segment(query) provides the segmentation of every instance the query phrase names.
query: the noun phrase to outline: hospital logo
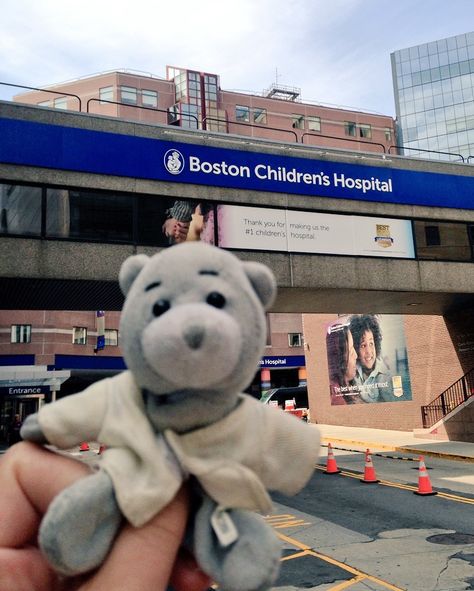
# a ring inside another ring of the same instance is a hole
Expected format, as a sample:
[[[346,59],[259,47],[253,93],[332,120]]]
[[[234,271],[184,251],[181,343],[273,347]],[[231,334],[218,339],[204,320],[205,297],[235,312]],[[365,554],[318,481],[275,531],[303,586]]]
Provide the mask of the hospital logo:
[[[376,235],[374,239],[376,243],[380,246],[384,248],[391,247],[393,244],[393,239],[390,235],[390,225],[376,224]]]
[[[164,158],[164,165],[167,171],[171,174],[175,175],[179,174],[183,171],[185,162],[182,154],[178,150],[174,149],[170,149],[165,153]]]

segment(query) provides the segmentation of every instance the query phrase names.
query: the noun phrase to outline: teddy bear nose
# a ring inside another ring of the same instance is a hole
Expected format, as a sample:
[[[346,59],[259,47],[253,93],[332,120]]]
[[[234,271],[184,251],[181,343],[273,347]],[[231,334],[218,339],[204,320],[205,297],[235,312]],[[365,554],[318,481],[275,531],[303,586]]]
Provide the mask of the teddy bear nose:
[[[201,345],[204,338],[204,327],[196,325],[192,325],[187,327],[184,333],[184,338],[186,342],[191,349],[198,349]]]

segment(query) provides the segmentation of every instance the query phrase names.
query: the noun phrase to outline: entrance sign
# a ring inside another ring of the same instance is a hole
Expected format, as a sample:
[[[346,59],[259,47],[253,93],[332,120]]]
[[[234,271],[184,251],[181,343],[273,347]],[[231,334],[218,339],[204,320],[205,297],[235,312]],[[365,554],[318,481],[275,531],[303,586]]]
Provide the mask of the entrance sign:
[[[41,394],[46,394],[50,392],[50,386],[10,386],[8,387],[0,387],[0,395],[27,396],[35,396]]]

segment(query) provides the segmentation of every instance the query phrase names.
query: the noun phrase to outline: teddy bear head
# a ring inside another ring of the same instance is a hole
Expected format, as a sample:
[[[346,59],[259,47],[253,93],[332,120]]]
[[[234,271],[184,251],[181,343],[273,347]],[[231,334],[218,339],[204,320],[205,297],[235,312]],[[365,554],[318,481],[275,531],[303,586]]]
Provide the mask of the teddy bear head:
[[[239,393],[250,384],[255,373],[266,342],[265,309],[272,305],[276,292],[276,282],[270,270],[260,263],[241,261],[231,253],[204,243],[188,242],[161,251],[154,256],[138,255],[128,258],[122,265],[118,281],[126,298],[121,316],[120,329],[123,354],[128,368],[146,397],[147,411],[155,427],[160,430],[168,428],[181,432],[210,424],[224,416],[235,406]]]

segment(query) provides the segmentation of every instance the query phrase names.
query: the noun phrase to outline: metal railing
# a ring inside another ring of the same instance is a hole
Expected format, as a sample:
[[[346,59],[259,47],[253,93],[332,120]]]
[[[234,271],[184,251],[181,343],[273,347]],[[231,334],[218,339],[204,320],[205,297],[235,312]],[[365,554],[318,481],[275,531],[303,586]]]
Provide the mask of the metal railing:
[[[463,163],[470,164],[474,157],[471,155],[465,157],[460,154],[448,152],[409,147],[398,145],[390,145],[387,150],[385,145],[377,142],[373,142],[362,139],[355,139],[344,137],[333,136],[316,133],[305,132],[301,134],[301,143],[305,144],[304,139],[307,136],[330,139],[346,142],[352,142],[377,146],[381,148],[383,153],[392,154],[395,148],[400,156],[402,151],[409,150],[419,152],[451,156],[455,157]],[[298,134],[293,130],[272,127],[211,117],[204,117],[202,122],[204,127],[206,127],[206,121],[214,121],[225,124],[226,126],[233,125],[292,134],[296,143],[298,143]],[[82,112],[82,102],[80,96],[58,90],[53,90],[10,83],[0,81],[0,86],[5,86],[52,94],[62,97],[71,97],[78,101],[78,111]],[[86,112],[90,114],[90,103],[95,102],[102,104],[110,104],[163,113],[169,116],[169,110],[139,105],[129,104],[121,102],[98,98],[91,98],[87,101]],[[196,124],[196,129],[199,129],[199,122],[198,117],[190,113],[181,113],[182,119],[188,118],[189,120],[193,119]],[[165,124],[171,125],[167,119]]]
[[[393,145],[388,148],[388,153],[391,154],[391,148],[395,148],[398,150],[410,150],[419,152],[423,152],[436,154],[440,154],[452,156],[456,156],[457,157],[464,163],[465,161],[464,157],[460,154],[441,151],[439,151],[417,148],[412,148],[404,146],[397,145]]]
[[[453,410],[474,395],[474,367],[457,381],[448,388],[440,395],[427,405],[421,407],[422,420],[424,428],[429,428],[443,418]]]
[[[79,111],[82,111],[82,103],[81,98],[77,95],[70,93],[65,92],[48,90],[40,88],[33,87],[15,84],[3,82],[0,82],[0,85],[4,86],[8,86],[12,87],[25,89],[30,90],[43,92],[57,95],[62,96],[67,96],[72,97],[78,100],[79,106]],[[37,106],[39,105],[34,105]]]
[[[203,124],[208,121],[215,121],[223,123],[227,125],[241,125],[245,127],[256,128],[268,130],[276,131],[293,134],[295,138],[295,142],[299,143],[298,142],[298,136],[296,132],[292,130],[284,129],[252,124],[248,123],[233,121],[229,121],[226,119],[222,119],[210,117],[204,117]],[[265,139],[264,137],[259,139]]]
[[[166,109],[159,109],[154,107],[150,107],[132,104],[125,103],[116,101],[111,101],[106,99],[96,98],[89,98],[86,104],[86,112],[90,114],[89,107],[91,102],[97,102],[101,103],[118,105],[123,107],[127,107],[145,110],[167,114],[168,117],[171,113]],[[196,121],[196,125],[198,128],[199,124],[198,118],[194,115],[186,113],[187,114],[181,114],[181,118],[191,118]],[[169,124],[167,119],[165,124]]]
[[[383,153],[387,153],[384,145],[380,143],[376,142],[372,142],[364,140],[358,139],[353,139],[344,137],[332,136],[316,133],[304,132],[301,137],[301,142],[304,143],[304,137],[307,136],[319,137],[338,140],[341,141],[353,142],[362,143],[379,146],[382,148]]]

